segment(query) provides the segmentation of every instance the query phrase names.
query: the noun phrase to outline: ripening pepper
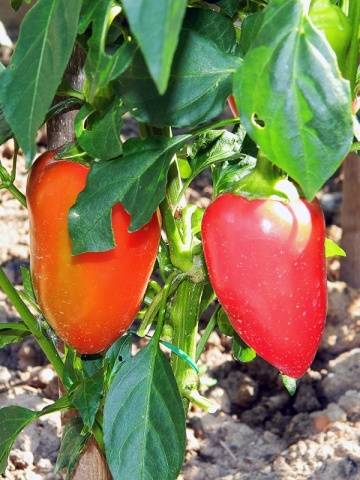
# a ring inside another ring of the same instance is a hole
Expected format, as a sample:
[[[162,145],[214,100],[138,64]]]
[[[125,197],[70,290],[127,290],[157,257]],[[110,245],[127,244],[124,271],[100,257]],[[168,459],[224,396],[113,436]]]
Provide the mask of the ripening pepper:
[[[149,223],[136,232],[128,233],[130,217],[121,204],[116,204],[112,210],[112,226],[117,247],[105,252],[88,253],[72,256],[71,241],[68,230],[68,212],[75,202],[78,195],[85,187],[89,168],[82,164],[62,159],[56,160],[56,152],[50,151],[40,156],[32,167],[27,184],[27,200],[29,209],[30,229],[30,257],[32,278],[37,299],[46,318],[59,337],[82,354],[95,354],[103,351],[127,330],[137,315],[156,257],[160,236],[160,223],[158,215],[154,214]]]

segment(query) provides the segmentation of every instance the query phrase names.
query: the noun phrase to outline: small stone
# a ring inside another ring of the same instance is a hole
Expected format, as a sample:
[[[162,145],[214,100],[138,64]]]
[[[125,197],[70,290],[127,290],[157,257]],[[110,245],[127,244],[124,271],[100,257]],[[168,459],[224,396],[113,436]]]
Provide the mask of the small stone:
[[[43,480],[43,476],[36,473],[32,471],[28,471],[25,476],[25,480]]]
[[[330,425],[330,421],[328,417],[325,415],[317,415],[313,420],[313,425],[316,432],[322,432]]]
[[[187,444],[186,446],[188,451],[199,451],[200,449],[200,443],[199,439],[195,437],[194,431],[191,429],[187,428],[186,430]]]
[[[323,432],[331,424],[337,422],[346,422],[346,413],[336,404],[330,403],[325,410],[311,413],[310,416],[313,422],[313,426],[316,432]]]
[[[335,450],[335,454],[340,457],[344,457],[349,456],[358,460],[360,460],[360,446],[355,443],[356,442],[348,441],[343,441],[337,445]]]
[[[210,395],[209,394],[210,399],[214,400],[215,402],[223,412],[227,413],[231,413],[231,403],[229,397],[227,393],[223,388],[220,387],[216,387],[211,390]]]
[[[52,472],[54,467],[53,466],[49,459],[45,458],[40,458],[36,465],[36,471],[39,473],[48,473]]]
[[[210,335],[210,336],[207,343],[214,346],[221,347],[221,340],[217,332],[215,331],[213,331]]]
[[[300,440],[297,445],[298,451],[301,456],[305,455],[305,454],[307,451],[307,447],[306,443],[302,440]]]
[[[16,449],[15,449],[11,452],[10,456],[10,460],[17,469],[23,470],[33,464],[34,458],[33,453],[29,451],[24,451]]]
[[[55,373],[53,369],[49,367],[46,367],[41,370],[38,377],[40,382],[44,385],[44,386],[49,384],[54,378],[55,377]]]
[[[11,374],[7,367],[1,366],[0,366],[0,384],[7,385],[11,379]]]
[[[318,460],[324,461],[332,457],[334,453],[334,449],[329,445],[321,445],[317,451],[316,456]]]

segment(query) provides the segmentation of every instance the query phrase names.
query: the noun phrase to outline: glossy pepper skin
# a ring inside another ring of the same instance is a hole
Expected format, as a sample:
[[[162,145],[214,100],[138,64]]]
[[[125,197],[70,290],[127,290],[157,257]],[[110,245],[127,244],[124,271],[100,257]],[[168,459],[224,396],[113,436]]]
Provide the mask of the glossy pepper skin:
[[[30,172],[27,188],[27,200],[29,209],[30,229],[30,256],[32,277],[37,299],[46,318],[58,335],[81,354],[93,354],[101,352],[111,345],[132,323],[139,309],[156,257],[160,236],[159,219],[155,213],[150,222],[137,232],[128,233],[130,217],[119,203],[114,206],[112,212],[112,224],[117,247],[109,251],[98,253],[88,253],[72,256],[70,237],[68,231],[68,211],[75,202],[78,195],[85,186],[89,168],[81,164],[65,160],[56,160],[54,152],[47,152],[38,158]]]
[[[327,298],[324,250],[325,228],[323,215],[318,203],[300,199],[287,202],[271,199],[248,200],[233,194],[222,194],[205,211],[202,226],[202,234],[205,257],[211,283],[234,328],[244,341],[268,362],[290,377],[297,378],[304,374],[312,362],[320,342],[325,323]]]
[[[341,69],[343,69],[346,60],[346,56],[350,45],[352,31],[350,22],[348,18],[338,6],[334,4],[329,0],[312,0],[309,12],[310,18],[314,26],[324,34],[329,43],[336,55]]]

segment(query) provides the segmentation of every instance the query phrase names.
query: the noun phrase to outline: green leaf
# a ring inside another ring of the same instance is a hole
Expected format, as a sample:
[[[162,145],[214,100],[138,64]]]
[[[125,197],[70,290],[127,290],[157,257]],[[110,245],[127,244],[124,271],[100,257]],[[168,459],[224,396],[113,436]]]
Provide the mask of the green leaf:
[[[264,13],[265,12],[261,11],[247,16],[244,20],[241,25],[241,34],[239,46],[239,50],[244,57],[248,51],[251,47],[255,40],[257,34],[262,24],[264,17]]]
[[[243,155],[241,154],[242,144],[245,136],[245,132],[241,127],[236,134],[223,130],[209,130],[198,138],[188,149],[188,153],[192,170],[192,174],[186,181],[184,184],[184,189],[188,187],[193,180],[204,170],[210,166],[215,165],[221,162],[225,162],[231,160],[237,160]]]
[[[14,406],[11,406],[0,409],[0,474],[4,474],[7,464],[7,460],[14,442],[21,431],[28,425],[38,417],[38,413],[22,407]]]
[[[131,215],[130,231],[137,230],[150,221],[159,204],[164,199],[168,170],[174,153],[183,146],[190,136],[184,135],[171,138],[153,137],[145,140],[131,139],[124,144],[124,156],[110,161],[94,163],[88,176],[86,188],[79,195],[76,204],[70,209],[69,222],[70,231],[73,242],[73,253],[77,254],[90,251],[105,251],[114,247],[114,241],[111,226],[111,209],[115,203],[120,202]]]
[[[81,418],[77,417],[70,420],[70,422],[66,424],[64,431],[60,448],[55,468],[55,473],[57,473],[61,470],[66,469],[67,473],[66,480],[70,480],[73,472],[77,465],[80,456],[83,451],[90,436],[88,433],[83,433],[83,423]]]
[[[235,358],[241,362],[246,363],[253,361],[256,357],[256,353],[252,348],[245,344],[241,338],[234,332],[232,342],[232,352]]]
[[[64,384],[68,389],[74,385],[82,380],[82,363],[80,357],[78,357],[76,351],[70,347],[66,347],[65,365],[64,370],[64,375],[63,380]]]
[[[108,371],[110,372],[110,379],[113,374],[117,372],[118,368],[126,361],[131,360],[132,338],[132,334],[125,334],[114,342],[111,346],[107,351],[105,355],[105,360],[107,364]]]
[[[246,156],[236,163],[226,162],[220,165],[214,165],[212,170],[213,176],[214,196],[217,196],[225,192],[237,192],[235,193],[246,195],[246,189],[245,187],[246,183],[245,179],[251,175],[251,184],[257,178],[251,174],[257,171],[255,170],[256,164],[256,159],[250,156]],[[262,190],[257,193],[263,193],[267,194],[258,182],[256,187]]]
[[[159,93],[163,94],[167,87],[172,62],[178,41],[181,26],[187,5],[187,0],[160,0],[149,2],[145,0],[122,0],[122,4],[129,22],[130,28],[137,40],[139,44],[152,77],[157,86]]]
[[[79,21],[78,29],[78,33],[81,34],[85,33],[85,32],[95,17],[95,13],[98,6],[97,2],[93,0],[82,0],[82,4]]]
[[[294,378],[289,377],[285,375],[281,374],[280,376],[283,384],[286,389],[290,395],[290,396],[294,396],[296,392],[297,385],[296,383],[296,379]]]
[[[80,383],[73,391],[71,396],[73,404],[80,414],[85,426],[90,430],[95,422],[95,418],[100,405],[103,388],[103,374],[102,370],[100,370],[91,377],[87,377],[83,380]]]
[[[217,322],[220,332],[224,335],[229,336],[233,336],[235,332],[234,331],[233,327],[231,325],[226,313],[225,312],[221,307],[218,311],[217,316]]]
[[[17,46],[10,65],[4,73],[1,79],[1,100],[6,118],[19,144],[25,152],[29,164],[35,153],[35,135],[42,123],[54,97],[73,49],[76,36],[81,0],[38,0],[22,22]]]
[[[185,416],[182,402],[174,376],[168,361],[156,342],[152,341],[149,345],[142,350],[122,367],[113,381],[105,402],[104,413],[104,437],[107,460],[111,471],[114,478],[145,480],[155,479],[168,480],[174,480],[179,473],[184,459],[185,443]]]
[[[160,127],[170,125],[177,127],[189,126],[203,122],[215,117],[223,111],[225,102],[231,91],[231,80],[232,74],[241,63],[241,59],[224,51],[224,39],[228,34],[232,36],[233,28],[231,21],[213,12],[206,12],[209,29],[205,28],[206,24],[202,24],[201,28],[196,24],[196,12],[191,16],[200,31],[187,24],[182,30],[179,44],[184,47],[177,50],[174,59],[168,87],[164,95],[159,95],[154,85],[140,54],[136,56],[131,66],[119,79],[114,86],[118,93],[123,99],[125,105],[139,121],[152,124]],[[214,16],[226,22],[227,28],[220,37],[217,30],[212,33],[211,27],[214,23]],[[206,18],[203,12],[201,18]]]
[[[195,31],[200,34],[203,38],[207,38],[210,42],[214,42],[223,52],[230,53],[234,53],[237,47],[236,36],[236,32],[232,22],[228,19],[214,11],[201,9],[190,9],[187,14],[184,24],[184,27]]]
[[[62,410],[67,409],[71,407],[71,403],[69,395],[64,395],[51,404],[45,407],[40,411],[36,412],[38,417]]]
[[[217,6],[221,7],[222,11],[231,18],[235,17],[240,10],[241,8],[241,0],[221,0],[217,2]]]
[[[5,117],[4,110],[1,103],[0,104],[0,145],[2,144],[12,137],[13,135],[12,131]],[[0,73],[0,85],[3,80],[3,76],[5,71],[2,67]]]
[[[325,257],[327,258],[335,256],[339,256],[346,257],[346,253],[344,249],[343,249],[337,244],[332,240],[330,238],[326,238],[325,241]]]
[[[30,270],[27,268],[23,266],[20,267],[20,268],[22,280],[23,285],[26,296],[32,301],[36,303],[36,299],[34,290],[32,282]]]
[[[8,345],[12,344],[17,343],[23,340],[26,336],[31,335],[31,332],[17,329],[15,328],[8,328],[4,329],[0,328],[0,348],[2,348]]]
[[[0,349],[7,345],[20,342],[25,337],[32,334],[27,328],[25,324],[21,322],[11,322],[7,323],[0,323]]]
[[[92,116],[93,110],[88,104],[84,105],[78,113],[75,122],[75,129],[78,142],[82,149],[88,153],[91,157],[102,160],[108,160],[122,155],[122,143],[120,139],[120,131],[122,123],[122,116],[125,112],[120,107],[119,102],[114,102],[106,111],[101,114],[97,113]],[[87,125],[85,129],[85,121]]]
[[[84,69],[87,78],[86,87],[86,97],[90,104],[95,98],[110,82],[116,78],[126,70],[130,64],[137,49],[135,43],[126,41],[111,54],[107,53],[106,48],[106,41],[111,22],[113,4],[113,0],[105,0],[97,2],[95,11],[91,10],[92,22],[92,34],[88,42],[89,48]]]
[[[97,373],[103,366],[103,357],[100,355],[83,355],[81,358],[82,365],[82,369],[86,377],[91,377]]]
[[[258,31],[242,65],[234,76],[234,91],[241,118],[247,131],[270,161],[284,170],[300,184],[307,198],[311,199],[322,185],[337,169],[350,148],[353,136],[350,87],[348,82],[343,79],[337,65],[336,59],[324,37],[311,25],[305,12],[305,3],[299,0],[273,0],[263,12],[263,21],[257,27]]]
[[[22,332],[24,333],[29,332],[26,326],[23,322],[14,322],[4,323],[0,322],[0,335],[3,331],[14,330],[12,331]]]

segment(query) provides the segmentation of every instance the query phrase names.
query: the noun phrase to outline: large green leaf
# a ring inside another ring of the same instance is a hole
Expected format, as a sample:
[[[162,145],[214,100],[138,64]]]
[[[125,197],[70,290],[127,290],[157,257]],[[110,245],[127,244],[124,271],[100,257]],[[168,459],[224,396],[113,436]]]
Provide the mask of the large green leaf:
[[[10,406],[0,409],[0,473],[4,474],[7,464],[7,460],[12,446],[20,432],[30,423],[37,418],[37,412],[35,412],[25,408],[16,406]]]
[[[0,145],[2,144],[13,136],[12,131],[7,121],[6,120],[2,105],[0,104]],[[2,81],[3,75],[6,70],[5,66],[0,62],[0,86]]]
[[[124,155],[118,159],[94,163],[88,176],[86,189],[80,194],[74,207],[70,210],[69,219],[69,225],[73,246],[73,253],[77,254],[89,251],[105,251],[114,247],[114,240],[111,225],[111,210],[114,204],[121,202],[125,208],[131,215],[130,231],[138,230],[149,221],[164,197],[168,170],[174,153],[191,137],[184,135],[172,138],[154,137],[145,140],[130,139],[123,145]]]
[[[111,54],[106,51],[106,40],[110,25],[111,13],[114,4],[113,0],[103,0],[97,3],[96,10],[87,12],[90,17],[85,21],[83,18],[81,22],[92,21],[92,33],[88,43],[89,48],[85,65],[85,71],[87,79],[86,86],[86,95],[89,102],[93,102],[94,99],[108,83],[116,78],[127,69],[137,49],[134,42],[130,43],[126,41]]]
[[[257,33],[245,57],[244,62],[234,77],[234,91],[241,118],[248,132],[258,144],[265,155],[275,164],[283,169],[301,185],[306,197],[312,198],[325,181],[334,173],[349,150],[352,139],[351,97],[349,83],[342,78],[334,55],[324,37],[313,28],[304,11],[304,3],[300,0],[272,0],[261,16],[262,22],[256,23]]]
[[[214,11],[199,9],[190,9],[187,14],[183,27],[191,29],[197,32],[205,38],[214,43],[223,51],[227,53],[234,53],[236,50],[237,44],[235,28],[230,20]]]
[[[42,123],[54,97],[57,88],[61,80],[72,51],[76,36],[81,0],[39,0],[26,16],[22,23],[18,43],[10,66],[4,73],[1,79],[1,102],[8,122],[19,144],[25,152],[29,161],[35,154],[35,134]]]
[[[136,56],[132,64],[116,83],[118,92],[122,97],[126,106],[138,120],[158,126],[172,125],[178,127],[188,126],[209,120],[222,112],[226,99],[231,92],[231,81],[232,73],[237,69],[241,62],[240,58],[228,53],[229,42],[224,40],[227,35],[233,40],[234,28],[230,20],[213,12],[193,12],[190,19],[186,21],[181,33],[179,45],[174,59],[168,87],[164,95],[159,95],[143,61],[140,53]],[[222,36],[217,29],[212,28],[217,19],[223,27]],[[199,14],[202,21],[196,20]]]
[[[79,35],[80,34],[84,34],[87,29],[91,23],[94,17],[98,4],[98,3],[93,0],[82,0],[82,4],[79,21],[78,28]]]
[[[5,117],[2,106],[0,104],[0,145],[2,144],[13,136],[12,131]]]
[[[185,441],[185,416],[182,402],[174,376],[168,361],[156,342],[152,341],[149,345],[142,350],[134,357],[126,361],[116,374],[105,401],[104,414],[104,436],[106,455],[110,469],[114,478],[120,478],[124,480],[174,480],[179,473],[184,459]]]
[[[68,396],[63,396],[55,402],[39,411],[34,411],[18,406],[8,406],[0,409],[0,474],[3,474],[7,465],[7,460],[12,447],[17,437],[23,429],[33,421],[44,415],[57,411],[68,408],[70,405]]]
[[[82,149],[88,153],[91,157],[103,160],[108,160],[122,155],[122,143],[120,137],[120,132],[122,124],[122,116],[125,112],[120,106],[118,101],[116,101],[103,112],[97,112],[93,115],[93,110],[87,103],[81,108],[77,115],[75,122],[75,129],[77,140]]]
[[[172,61],[178,41],[180,29],[187,5],[187,0],[158,0],[154,1],[140,0],[123,0],[122,3],[130,25],[131,30],[135,36],[139,44],[152,77],[156,84],[159,92],[163,94],[166,90],[169,78]]]

